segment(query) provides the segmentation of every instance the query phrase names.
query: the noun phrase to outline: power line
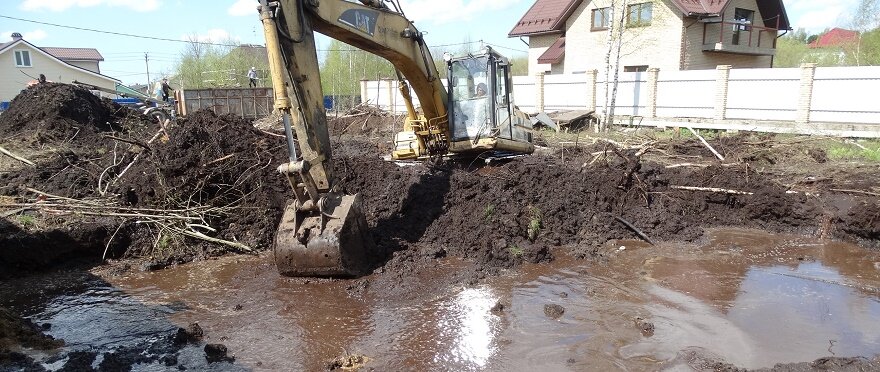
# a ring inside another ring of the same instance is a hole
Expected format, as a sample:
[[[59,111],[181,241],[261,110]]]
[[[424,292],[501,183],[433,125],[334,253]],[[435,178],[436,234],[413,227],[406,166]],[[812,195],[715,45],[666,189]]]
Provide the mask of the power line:
[[[207,45],[237,47],[241,45],[236,44],[222,44],[218,43],[184,40],[165,38],[150,36],[138,35],[118,32],[71,26],[39,21],[19,18],[4,15],[0,15],[0,18],[4,18],[14,20],[39,24],[71,29],[107,34],[153,40],[184,43],[189,43]]]

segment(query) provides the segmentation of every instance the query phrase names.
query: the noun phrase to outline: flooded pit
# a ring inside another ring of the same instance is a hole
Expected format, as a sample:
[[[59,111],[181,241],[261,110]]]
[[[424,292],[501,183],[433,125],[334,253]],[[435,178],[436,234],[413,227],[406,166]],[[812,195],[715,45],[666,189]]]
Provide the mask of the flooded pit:
[[[633,241],[604,247],[604,258],[596,262],[561,258],[549,264],[529,265],[475,285],[441,286],[468,264],[450,258],[399,285],[412,291],[405,296],[377,285],[353,292],[354,281],[311,281],[278,277],[269,257],[230,257],[153,272],[140,272],[101,277],[70,273],[10,282],[2,290],[2,306],[13,308],[40,324],[51,323],[49,333],[77,349],[105,350],[122,346],[145,346],[178,327],[197,321],[205,331],[206,343],[224,343],[237,358],[234,364],[212,364],[212,369],[295,370],[322,370],[334,356],[362,353],[371,359],[366,366],[382,370],[687,370],[700,360],[720,361],[747,368],[771,367],[776,363],[803,362],[826,356],[875,356],[880,350],[880,254],[852,245],[744,230],[716,230],[702,246],[668,244],[652,247]],[[200,369],[209,368],[193,346],[181,354],[180,364]],[[545,315],[545,305],[560,304],[565,312],[556,320]]]

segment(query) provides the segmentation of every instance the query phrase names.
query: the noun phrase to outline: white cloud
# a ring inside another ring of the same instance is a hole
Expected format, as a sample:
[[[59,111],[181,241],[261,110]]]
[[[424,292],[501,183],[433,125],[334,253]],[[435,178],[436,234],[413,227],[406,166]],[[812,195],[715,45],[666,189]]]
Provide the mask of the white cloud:
[[[447,1],[425,0],[400,0],[401,6],[404,12],[409,19],[416,22],[421,21],[430,22],[436,24],[443,24],[455,21],[467,21],[479,17],[484,17],[491,18],[490,12],[517,6],[523,0],[451,0]]]
[[[240,37],[233,37],[228,31],[221,29],[210,29],[203,33],[199,33],[194,35],[186,35],[182,36],[182,39],[185,40],[197,41],[207,43],[223,43],[229,41],[240,42]]]
[[[20,32],[24,40],[31,42],[39,41],[45,39],[48,35],[44,30],[40,29],[35,29],[37,30],[23,32],[17,31],[3,31],[0,35],[0,43],[7,42],[11,40],[12,33],[16,32]]]
[[[147,12],[157,10],[161,5],[161,0],[24,0],[19,8],[26,11],[48,10],[56,12],[63,11],[73,7],[78,7],[82,8],[99,6],[122,7],[141,12]]]
[[[858,2],[858,0],[800,0],[798,1],[786,1],[786,9],[790,19],[793,28],[803,28],[810,32],[820,32],[826,28],[841,27],[845,28],[850,26],[849,24]]]
[[[254,16],[255,18],[258,13],[256,9],[258,4],[256,0],[238,0],[226,10],[228,14],[234,16]]]

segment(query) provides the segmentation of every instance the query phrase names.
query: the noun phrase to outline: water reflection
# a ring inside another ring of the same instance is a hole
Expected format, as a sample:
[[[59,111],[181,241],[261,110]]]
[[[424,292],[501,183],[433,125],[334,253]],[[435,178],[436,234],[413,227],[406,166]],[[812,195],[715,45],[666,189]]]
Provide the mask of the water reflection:
[[[38,322],[53,322],[52,333],[78,346],[112,347],[198,321],[212,342],[223,342],[237,356],[236,365],[254,370],[322,370],[331,358],[347,354],[364,354],[372,360],[365,366],[377,370],[497,370],[514,371],[651,370],[692,368],[693,354],[747,368],[772,367],[775,363],[810,361],[823,356],[872,356],[880,350],[880,254],[849,245],[752,231],[724,230],[715,232],[704,246],[669,244],[651,247],[626,242],[627,250],[608,249],[603,262],[579,261],[563,257],[550,264],[528,265],[470,288],[448,279],[462,272],[461,264],[442,263],[405,278],[397,287],[374,278],[373,284],[351,294],[351,281],[292,280],[278,277],[270,260],[264,257],[231,257],[149,273],[133,273],[35,299],[0,286],[0,302],[31,310]],[[548,304],[562,305],[566,312],[558,319],[549,318],[542,309]],[[638,320],[652,323],[654,333],[642,334]],[[489,311],[498,301],[506,305],[502,313]],[[401,280],[387,275],[388,282]]]
[[[467,288],[458,293],[452,300],[442,306],[445,314],[437,324],[442,333],[451,336],[454,340],[449,354],[436,354],[435,362],[442,363],[453,361],[464,366],[485,367],[497,348],[494,339],[500,328],[500,319],[489,310],[497,303],[498,299],[489,288]]]

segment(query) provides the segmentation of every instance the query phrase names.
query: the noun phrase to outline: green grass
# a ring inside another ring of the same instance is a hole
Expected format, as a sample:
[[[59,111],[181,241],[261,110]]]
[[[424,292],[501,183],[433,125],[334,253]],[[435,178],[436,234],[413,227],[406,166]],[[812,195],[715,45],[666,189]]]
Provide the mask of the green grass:
[[[493,204],[489,204],[485,207],[484,212],[484,219],[488,222],[492,221],[493,219],[494,214],[495,210],[495,206]]]
[[[33,228],[36,224],[36,220],[34,216],[28,215],[19,215],[17,218],[20,225],[25,228],[28,229]]]
[[[876,162],[880,162],[880,141],[876,140],[857,141],[861,147],[853,143],[847,143],[835,141],[829,143],[825,149],[829,158],[836,160],[856,160]]]
[[[509,253],[514,257],[519,258],[523,257],[524,253],[524,249],[514,245],[508,248]]]

